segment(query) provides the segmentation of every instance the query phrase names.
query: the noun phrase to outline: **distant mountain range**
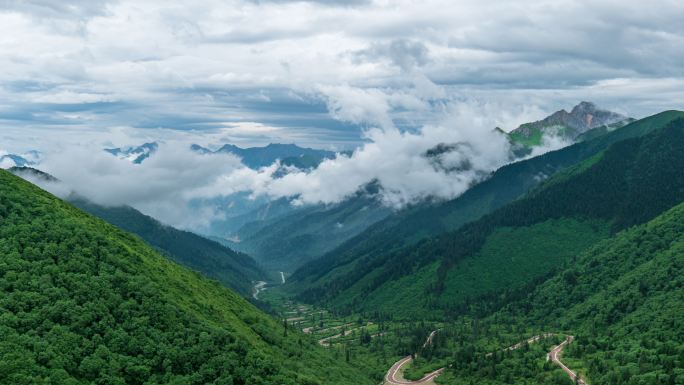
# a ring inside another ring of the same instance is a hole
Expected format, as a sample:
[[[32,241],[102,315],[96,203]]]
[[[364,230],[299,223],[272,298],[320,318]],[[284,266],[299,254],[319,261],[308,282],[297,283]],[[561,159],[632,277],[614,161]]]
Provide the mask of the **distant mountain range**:
[[[16,154],[7,154],[0,156],[0,168],[7,169],[13,167],[22,167],[34,165],[38,163],[40,159],[41,155],[39,151],[32,150],[20,155]]]
[[[523,124],[509,133],[508,135],[512,142],[528,146],[533,146],[540,145],[544,135],[555,135],[575,142],[582,135],[593,129],[601,127],[605,127],[609,129],[615,129],[635,120],[618,113],[599,108],[593,103],[584,101],[576,105],[569,113],[565,110],[560,110],[541,120]]]
[[[232,144],[226,144],[214,151],[197,144],[192,144],[190,148],[195,152],[202,155],[219,154],[232,154],[240,158],[243,164],[248,167],[254,169],[273,165],[276,161],[280,161],[282,166],[294,167],[301,170],[315,169],[323,160],[335,158],[337,154],[331,151],[300,147],[294,144],[272,143],[262,147],[252,147],[242,148]],[[159,146],[157,142],[151,142],[136,146],[109,148],[103,150],[121,159],[127,160],[135,164],[140,164],[151,156],[158,150]],[[24,162],[15,164],[19,166],[32,165]]]
[[[286,144],[272,143],[263,147],[254,147],[242,148],[231,144],[227,144],[215,151],[209,149],[196,144],[191,145],[192,150],[201,154],[207,154],[226,153],[235,155],[241,158],[243,164],[248,167],[255,169],[272,165],[279,159],[283,165],[292,166],[301,169],[309,169],[317,167],[323,160],[336,158],[336,153],[331,151],[300,147],[294,144]]]
[[[125,159],[135,164],[140,164],[146,159],[150,157],[153,153],[157,151],[159,145],[155,142],[151,142],[149,143],[145,143],[142,145],[133,147],[117,148],[107,148],[103,150],[121,159]]]

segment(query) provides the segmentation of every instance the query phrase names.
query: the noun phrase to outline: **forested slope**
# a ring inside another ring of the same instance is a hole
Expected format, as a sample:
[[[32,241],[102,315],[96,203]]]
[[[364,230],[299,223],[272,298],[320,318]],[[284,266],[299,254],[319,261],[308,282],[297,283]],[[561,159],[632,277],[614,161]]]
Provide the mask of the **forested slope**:
[[[70,202],[77,207],[114,225],[126,231],[136,234],[163,254],[175,261],[207,276],[218,280],[223,284],[238,291],[244,295],[250,295],[254,281],[265,279],[265,274],[251,257],[242,253],[236,252],[219,243],[189,232],[176,229],[165,225],[152,218],[141,213],[133,208],[127,206],[115,207],[107,207],[95,204],[83,199],[75,199]]]
[[[0,345],[0,383],[7,384],[279,384],[372,384],[362,374],[345,364],[336,361],[313,341],[302,335],[286,332],[282,325],[259,311],[237,294],[161,256],[141,240],[83,212],[7,172],[0,170]]]
[[[552,178],[526,196],[456,231],[425,240],[416,245],[398,250],[377,250],[374,255],[356,259],[352,264],[331,274],[314,277],[311,286],[299,296],[303,300],[322,303],[343,310],[376,310],[413,317],[418,314],[457,313],[474,298],[523,286],[550,273],[566,261],[601,239],[619,230],[647,221],[680,202],[684,196],[684,119],[679,119],[642,137],[627,139],[614,144],[607,150]],[[478,285],[466,284],[469,277],[478,279]]]
[[[297,208],[286,214],[268,220],[251,222],[242,227],[235,235],[240,242],[229,243],[230,247],[244,252],[252,256],[268,270],[292,272],[307,262],[333,249],[388,215],[392,210],[385,206],[366,189],[339,203],[327,205],[323,204],[313,205]]]
[[[679,117],[684,117],[684,111],[666,111],[640,120],[586,141],[540,156],[505,166],[494,172],[490,178],[476,185],[454,200],[438,204],[419,205],[389,216],[320,258],[305,265],[292,276],[290,290],[298,292],[352,270],[359,261],[371,261],[415,243],[424,238],[460,228],[464,224],[477,219],[519,198],[549,177],[599,153],[611,145],[622,140],[642,136],[656,129],[661,128]]]
[[[486,341],[497,338],[507,330],[527,330],[527,334],[546,332],[563,333],[576,336],[563,355],[563,361],[567,363],[592,385],[651,384],[684,384],[684,246],[684,204],[680,204],[645,224],[622,231],[582,253],[564,268],[532,290],[506,302],[501,310],[485,315],[476,322],[469,316],[461,320],[473,326],[459,334],[452,343],[440,341],[442,346],[430,352],[431,359],[453,364],[439,381],[445,385],[473,382],[491,385],[536,383],[554,369],[553,365],[544,364],[544,351],[527,351],[487,356],[488,351],[481,349]],[[472,309],[482,309],[491,305],[485,300],[471,303]],[[571,384],[562,375],[555,384]]]

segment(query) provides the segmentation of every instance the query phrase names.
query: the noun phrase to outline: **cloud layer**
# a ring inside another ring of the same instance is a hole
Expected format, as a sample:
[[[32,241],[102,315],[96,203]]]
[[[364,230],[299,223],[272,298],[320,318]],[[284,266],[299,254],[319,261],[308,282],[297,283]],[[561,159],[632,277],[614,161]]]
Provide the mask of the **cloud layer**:
[[[346,86],[359,91],[357,97],[374,98],[374,93],[392,91],[388,120],[410,130],[435,121],[432,108],[414,109],[411,98],[399,99],[406,88],[420,88],[419,82],[441,84],[444,97],[454,100],[477,99],[502,104],[531,106],[543,114],[589,99],[605,107],[638,117],[669,108],[680,108],[684,102],[684,26],[684,4],[671,0],[658,0],[646,6],[636,1],[599,0],[590,2],[536,0],[490,4],[472,0],[383,1],[230,1],[208,0],[180,4],[163,1],[62,1],[59,5],[39,0],[1,2],[0,7],[0,66],[0,140],[14,153],[43,144],[40,139],[51,135],[49,142],[66,131],[71,136],[118,127],[205,131],[220,130],[229,125],[253,122],[280,129],[277,135],[235,135],[229,139],[254,144],[276,139],[320,146],[352,147],[360,142],[365,127],[334,104]],[[513,129],[521,121],[507,121],[504,128]]]
[[[564,0],[484,3],[472,0],[404,0],[304,1],[208,0],[188,2],[113,0],[48,2],[41,0],[0,2],[0,149],[15,153],[36,149],[47,154],[43,165],[75,190],[103,204],[129,203],[172,224],[195,228],[223,214],[211,204],[212,198],[242,191],[269,197],[295,197],[299,203],[335,203],[373,180],[383,185],[382,199],[395,207],[429,196],[451,198],[509,159],[507,143],[491,131],[494,126],[510,129],[586,99],[635,118],[666,109],[681,109],[684,104],[684,3],[672,0],[658,0],[646,6],[636,1],[599,0],[590,2]],[[255,145],[282,142],[339,150],[357,148],[352,155],[325,162],[313,173],[293,172],[282,178],[273,178],[273,169],[248,170],[233,157],[200,157],[188,151],[189,143]],[[138,167],[109,156],[99,148],[142,144],[151,141],[163,142],[158,153]],[[564,145],[551,139],[543,150]]]
[[[414,132],[406,132],[392,126],[371,129],[366,132],[366,143],[349,155],[339,155],[336,159],[326,160],[315,171],[292,170],[284,176],[278,176],[278,164],[257,170],[245,167],[237,157],[227,154],[202,155],[190,150],[190,143],[195,137],[181,137],[161,143],[158,150],[141,164],[134,164],[89,145],[75,144],[46,154],[40,167],[61,180],[59,184],[42,185],[63,196],[73,191],[98,203],[108,205],[132,205],[168,223],[184,228],[199,229],[206,227],[211,221],[225,219],[226,207],[220,207],[221,198],[247,191],[252,197],[291,198],[295,204],[330,204],[339,202],[354,194],[367,183],[376,182],[381,188],[379,196],[386,204],[397,208],[426,198],[445,199],[455,197],[496,168],[511,160],[508,141],[492,129],[497,123],[496,119],[482,117],[493,116],[486,105],[458,104],[449,107],[439,124],[425,126]],[[369,103],[346,105],[339,102],[341,110],[355,109],[359,115],[382,121],[384,114]]]

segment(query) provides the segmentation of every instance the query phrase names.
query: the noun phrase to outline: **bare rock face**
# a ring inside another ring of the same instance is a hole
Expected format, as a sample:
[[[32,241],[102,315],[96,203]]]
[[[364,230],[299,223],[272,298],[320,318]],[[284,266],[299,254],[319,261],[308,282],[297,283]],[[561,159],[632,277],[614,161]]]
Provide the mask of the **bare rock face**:
[[[610,125],[628,120],[629,118],[618,113],[598,108],[594,103],[583,101],[577,105],[569,112],[562,110],[556,112],[544,119],[539,121],[524,124],[511,132],[521,135],[528,138],[536,132],[540,131],[544,132],[553,129],[556,133],[560,133],[573,139],[585,132],[594,128],[606,125]]]

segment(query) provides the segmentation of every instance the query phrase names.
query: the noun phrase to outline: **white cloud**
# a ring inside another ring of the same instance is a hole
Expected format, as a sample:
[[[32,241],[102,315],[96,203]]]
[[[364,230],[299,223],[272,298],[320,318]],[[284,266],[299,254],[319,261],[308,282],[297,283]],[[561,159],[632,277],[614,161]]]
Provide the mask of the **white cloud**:
[[[684,3],[664,0],[649,3],[609,0],[586,2],[566,0],[483,3],[475,0],[321,1],[273,1],[209,0],[180,3],[161,1],[63,1],[56,5],[42,0],[1,2],[0,9],[0,145],[15,154],[37,148],[49,154],[44,164],[67,183],[98,202],[132,204],[171,223],[197,227],[219,213],[212,206],[202,207],[198,216],[188,215],[192,198],[247,191],[274,197],[295,196],[302,202],[336,202],[371,180],[380,181],[387,204],[400,205],[429,195],[450,198],[507,160],[506,144],[490,131],[496,126],[509,130],[585,99],[634,117],[684,106],[684,22]],[[241,167],[232,159],[198,157],[186,151],[189,143],[225,143],[248,145],[284,142],[344,149],[362,145],[352,156],[325,162],[313,173],[296,172],[279,179],[271,178],[272,169],[256,171]],[[158,153],[140,166],[123,163],[97,149],[105,147],[135,145],[150,141],[164,141]],[[431,162],[422,154],[441,143],[454,150]],[[551,137],[544,150],[564,145]]]
[[[229,155],[200,155],[191,151],[189,145],[194,136],[183,137],[161,143],[156,153],[139,165],[121,160],[101,150],[96,143],[71,145],[56,152],[46,154],[41,167],[64,183],[55,192],[75,191],[97,203],[108,205],[129,204],[163,221],[180,227],[196,229],[206,227],[211,221],[222,218],[223,213],[213,198],[244,192],[272,198],[291,197],[299,204],[335,203],[344,200],[366,184],[375,181],[382,187],[380,197],[388,206],[399,207],[425,198],[446,199],[455,197],[496,168],[509,161],[508,141],[492,129],[497,121],[489,106],[475,103],[453,104],[438,124],[427,125],[414,132],[404,132],[392,126],[367,130],[366,143],[351,155],[324,161],[315,171],[293,171],[279,178],[273,176],[279,165],[254,170],[244,167],[236,157]],[[111,134],[121,139],[127,136],[126,129]],[[345,103],[367,103],[359,99]],[[353,109],[350,104],[343,107]]]
[[[15,163],[11,158],[3,158],[1,159],[0,160],[0,169],[8,169],[17,165]]]
[[[0,130],[20,126],[49,131],[60,125],[81,125],[87,129],[107,129],[113,126],[209,130],[224,122],[250,121],[284,128],[310,142],[345,144],[359,140],[359,130],[320,131],[321,126],[334,124],[299,95],[319,96],[332,107],[342,97],[366,98],[371,105],[379,103],[377,91],[393,95],[390,116],[377,116],[378,112],[331,108],[335,116],[354,123],[364,113],[374,113],[385,125],[395,117],[421,123],[431,120],[432,108],[416,108],[429,99],[477,97],[494,102],[533,105],[548,113],[589,98],[609,108],[620,107],[636,117],[684,105],[684,90],[670,86],[683,80],[684,3],[660,0],[645,7],[640,2],[607,0],[587,2],[565,0],[551,3],[541,0],[487,4],[477,1],[415,0],[338,2],[207,0],[180,4],[157,0],[138,2],[129,0],[88,2],[68,0],[56,4],[38,1],[4,1],[0,6],[0,97]],[[290,98],[276,98],[273,94],[290,92]],[[72,104],[87,104],[77,112]],[[432,87],[433,82],[446,87],[439,89]]]

